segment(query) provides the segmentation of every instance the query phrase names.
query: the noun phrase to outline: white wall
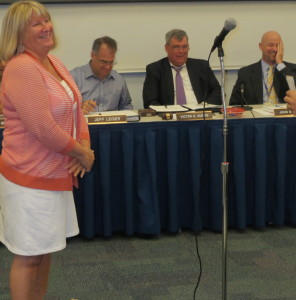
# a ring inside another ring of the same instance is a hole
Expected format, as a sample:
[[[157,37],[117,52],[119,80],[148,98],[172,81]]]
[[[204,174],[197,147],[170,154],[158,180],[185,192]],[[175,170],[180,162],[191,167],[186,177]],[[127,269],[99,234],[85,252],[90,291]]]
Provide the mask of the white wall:
[[[88,61],[92,43],[95,38],[105,35],[109,35],[117,40],[119,48],[116,69],[125,75],[136,109],[142,107],[142,89],[146,64],[159,59],[165,56],[164,45],[164,34],[172,28],[180,28],[186,30],[189,36],[190,48],[190,56],[198,58],[207,59],[215,36],[220,32],[227,18],[232,17],[237,21],[237,27],[229,33],[223,44],[225,56],[225,67],[231,71],[227,72],[225,89],[228,99],[236,77],[236,70],[240,67],[257,61],[260,57],[258,43],[263,32],[270,30],[275,30],[281,33],[285,46],[285,57],[287,61],[295,62],[296,40],[294,33],[296,22],[295,14],[296,10],[296,1],[274,1],[253,2],[241,1],[221,2],[180,2],[154,3],[68,4],[48,4],[59,40],[59,46],[54,53],[60,57],[69,69],[71,69]],[[214,70],[220,69],[216,50],[212,55],[210,63]],[[4,15],[7,5],[0,5],[0,20]],[[220,77],[219,72],[215,72],[219,81]]]

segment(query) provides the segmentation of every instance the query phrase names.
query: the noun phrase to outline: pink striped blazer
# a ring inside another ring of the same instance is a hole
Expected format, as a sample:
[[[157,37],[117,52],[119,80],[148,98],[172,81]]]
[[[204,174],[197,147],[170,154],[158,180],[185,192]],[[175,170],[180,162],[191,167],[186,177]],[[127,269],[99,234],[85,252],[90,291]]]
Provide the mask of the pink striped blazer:
[[[0,157],[0,173],[9,180],[20,185],[32,188],[50,190],[72,190],[74,179],[68,172],[66,165],[71,158],[65,154],[72,150],[76,142],[72,136],[73,130],[73,102],[60,82],[53,76],[34,58],[27,53],[23,53],[13,58],[7,65],[2,80],[0,97],[3,107],[3,113],[5,117],[5,124],[2,147],[2,153]],[[81,95],[69,72],[60,60],[52,55],[47,55],[58,73],[65,80],[72,90],[77,104],[77,131],[76,138],[78,142],[83,139],[89,140],[88,126],[81,110]]]

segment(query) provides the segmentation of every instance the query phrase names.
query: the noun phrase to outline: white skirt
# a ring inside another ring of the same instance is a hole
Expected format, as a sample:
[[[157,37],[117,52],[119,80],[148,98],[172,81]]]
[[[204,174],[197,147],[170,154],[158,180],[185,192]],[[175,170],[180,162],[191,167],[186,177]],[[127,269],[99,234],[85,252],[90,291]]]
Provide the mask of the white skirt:
[[[0,174],[0,240],[11,252],[19,255],[30,256],[45,254],[61,250],[66,247],[66,237],[77,235],[79,231],[73,195],[72,191],[51,191],[27,188],[13,183],[9,181]]]

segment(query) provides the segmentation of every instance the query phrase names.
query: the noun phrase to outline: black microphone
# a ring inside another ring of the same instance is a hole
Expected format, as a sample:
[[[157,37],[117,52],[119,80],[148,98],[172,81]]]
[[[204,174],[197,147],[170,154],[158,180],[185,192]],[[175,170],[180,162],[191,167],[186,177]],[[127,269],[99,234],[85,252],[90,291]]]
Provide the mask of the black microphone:
[[[244,83],[241,83],[240,85],[241,101],[241,107],[245,108],[245,110],[251,110],[254,108],[247,105],[249,104],[246,102],[245,95],[245,87]]]
[[[226,19],[224,26],[222,30],[219,35],[215,38],[214,43],[211,49],[211,53],[218,47],[221,45],[224,39],[229,32],[236,27],[236,22],[233,18],[230,18]]]
[[[241,83],[240,86],[241,100],[241,107],[245,106],[244,105],[244,99],[245,101],[244,92],[244,83]]]

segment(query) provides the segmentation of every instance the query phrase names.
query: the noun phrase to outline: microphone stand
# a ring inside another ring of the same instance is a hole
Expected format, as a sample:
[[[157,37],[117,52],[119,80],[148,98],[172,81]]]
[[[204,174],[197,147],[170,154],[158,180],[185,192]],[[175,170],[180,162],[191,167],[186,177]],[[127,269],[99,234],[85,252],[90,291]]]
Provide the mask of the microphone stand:
[[[223,194],[222,198],[223,214],[223,226],[222,233],[223,237],[222,246],[222,299],[225,300],[227,299],[227,242],[228,220],[228,195],[227,191],[228,177],[229,162],[227,160],[227,139],[228,131],[227,116],[225,96],[225,79],[224,56],[224,52],[222,46],[222,42],[218,47],[218,56],[220,61],[221,71],[221,92],[223,108],[223,120],[224,118],[223,127],[223,141],[224,145],[223,150],[223,161],[221,165],[221,169],[223,178]]]

